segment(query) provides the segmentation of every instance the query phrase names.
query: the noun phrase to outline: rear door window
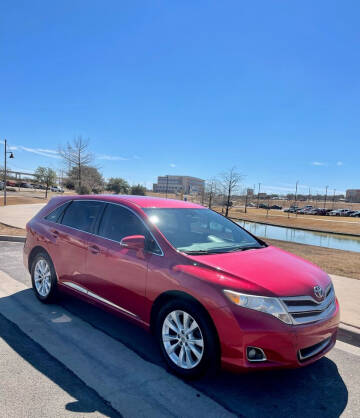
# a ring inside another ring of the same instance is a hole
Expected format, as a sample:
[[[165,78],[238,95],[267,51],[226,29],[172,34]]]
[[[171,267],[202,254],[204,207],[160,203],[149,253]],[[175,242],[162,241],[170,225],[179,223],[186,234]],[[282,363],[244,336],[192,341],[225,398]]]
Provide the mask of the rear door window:
[[[104,203],[96,201],[80,201],[74,200],[68,207],[65,212],[61,223],[66,226],[74,228],[85,232],[92,233],[97,219],[104,207]]]
[[[133,213],[129,210],[119,205],[113,204],[108,204],[102,217],[98,233],[102,237],[109,239],[113,241],[120,242],[125,237],[133,235],[144,235],[146,242],[146,250],[152,253],[158,254],[162,253],[160,248],[143,222]]]
[[[134,235],[142,235],[147,236],[148,232],[144,225],[137,216],[127,209],[119,205],[109,204],[106,209],[99,228],[99,235],[112,240],[120,242],[124,237]]]

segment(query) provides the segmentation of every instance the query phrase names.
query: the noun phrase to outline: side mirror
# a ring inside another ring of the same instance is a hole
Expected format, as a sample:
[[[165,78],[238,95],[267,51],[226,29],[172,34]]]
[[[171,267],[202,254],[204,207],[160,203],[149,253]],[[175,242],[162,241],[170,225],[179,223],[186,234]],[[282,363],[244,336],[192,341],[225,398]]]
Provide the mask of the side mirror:
[[[142,235],[133,235],[131,236],[127,236],[123,238],[120,242],[120,246],[124,248],[135,250],[144,250],[145,248],[145,237]]]

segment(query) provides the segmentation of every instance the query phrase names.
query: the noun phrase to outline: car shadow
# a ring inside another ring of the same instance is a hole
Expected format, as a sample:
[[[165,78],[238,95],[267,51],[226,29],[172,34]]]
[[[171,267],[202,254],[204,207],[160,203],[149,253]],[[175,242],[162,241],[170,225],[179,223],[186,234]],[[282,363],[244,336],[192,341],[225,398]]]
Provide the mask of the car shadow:
[[[222,371],[213,376],[207,376],[195,381],[185,382],[198,392],[205,394],[238,416],[253,417],[313,417],[318,416],[339,417],[345,409],[348,401],[348,392],[345,384],[338,371],[336,364],[326,357],[317,362],[301,369],[258,372],[235,374]],[[0,315],[0,336],[18,353],[34,367],[53,381],[78,401],[66,405],[66,409],[79,413],[97,410],[107,416],[114,416],[115,412],[111,408],[107,409],[101,398],[96,398],[96,392],[91,393],[95,398],[89,400],[89,389],[70,371],[66,369],[73,379],[78,379],[79,384],[72,384],[70,378],[60,371],[59,367],[64,367],[27,336],[15,325],[10,323],[14,330],[6,328],[6,319]],[[76,298],[66,295],[57,302],[71,313],[125,345],[147,361],[165,367],[154,338],[140,327],[105,310]],[[30,288],[0,300],[0,313],[2,303],[6,303],[6,299],[16,297],[21,304],[22,298],[34,298],[34,303],[38,303]],[[64,326],[55,304],[50,311],[53,316],[52,321]],[[43,361],[44,356],[48,356],[55,361],[58,367],[51,366],[49,361]],[[25,348],[31,343],[36,346],[36,351]]]
[[[16,325],[0,314],[0,338],[4,340],[7,344],[10,347],[33,367],[70,395],[75,401],[66,404],[65,409],[72,412],[84,414],[89,413],[98,412],[107,417],[121,417],[116,411],[105,403],[103,399],[93,390],[87,386],[71,371],[53,357],[37,343],[30,338]],[[11,370],[2,370],[2,384],[6,384],[6,373],[11,373]],[[19,293],[29,293],[30,289]],[[54,411],[54,415],[58,413],[58,411]],[[0,304],[4,298],[0,299]]]
[[[300,369],[293,369],[235,374],[221,371],[214,376],[207,376],[199,380],[187,382],[186,383],[218,402],[230,411],[240,416],[251,417],[268,416],[285,417],[313,417],[318,416],[339,417],[346,407],[348,399],[348,391],[338,371],[336,364],[329,358],[325,357],[315,363]],[[154,338],[141,328],[106,311],[70,296],[66,296],[61,302],[63,307],[124,344],[146,360],[165,367]]]

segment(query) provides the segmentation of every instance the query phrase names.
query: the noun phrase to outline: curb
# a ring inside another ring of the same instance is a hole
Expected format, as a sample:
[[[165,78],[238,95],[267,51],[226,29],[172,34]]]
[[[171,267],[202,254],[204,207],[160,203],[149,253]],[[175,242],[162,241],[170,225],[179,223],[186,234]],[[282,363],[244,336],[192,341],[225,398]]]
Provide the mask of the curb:
[[[357,347],[360,347],[360,328],[356,327],[340,322],[337,337],[337,339],[341,341]]]
[[[0,241],[17,242],[25,242],[26,238],[25,236],[16,236],[0,235]]]

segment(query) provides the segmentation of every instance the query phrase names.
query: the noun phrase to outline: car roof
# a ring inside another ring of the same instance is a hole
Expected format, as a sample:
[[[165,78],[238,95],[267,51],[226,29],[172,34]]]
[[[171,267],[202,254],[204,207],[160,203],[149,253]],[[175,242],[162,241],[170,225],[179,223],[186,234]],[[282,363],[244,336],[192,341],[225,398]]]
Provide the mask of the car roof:
[[[119,203],[129,203],[137,206],[141,208],[191,208],[204,209],[204,206],[190,202],[180,200],[161,198],[149,196],[121,195],[72,195],[66,195],[67,200],[71,199],[90,200],[102,200],[110,202]]]

